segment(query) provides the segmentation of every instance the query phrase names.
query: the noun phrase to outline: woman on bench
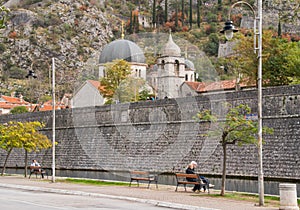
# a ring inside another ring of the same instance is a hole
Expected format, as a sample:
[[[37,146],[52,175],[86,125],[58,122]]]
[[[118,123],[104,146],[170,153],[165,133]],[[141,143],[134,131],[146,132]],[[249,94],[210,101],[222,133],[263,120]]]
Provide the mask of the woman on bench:
[[[189,174],[195,174],[195,169],[197,166],[197,162],[193,161],[188,165],[188,166],[186,170],[186,173]],[[192,190],[193,192],[200,191],[200,186],[201,188],[200,184],[195,184],[194,188]],[[208,179],[204,178],[206,177],[200,176],[201,181],[206,184],[210,184],[209,183]],[[196,182],[197,180],[194,178],[187,178],[187,182],[188,181]],[[206,191],[206,187],[204,186],[203,185],[204,192]]]

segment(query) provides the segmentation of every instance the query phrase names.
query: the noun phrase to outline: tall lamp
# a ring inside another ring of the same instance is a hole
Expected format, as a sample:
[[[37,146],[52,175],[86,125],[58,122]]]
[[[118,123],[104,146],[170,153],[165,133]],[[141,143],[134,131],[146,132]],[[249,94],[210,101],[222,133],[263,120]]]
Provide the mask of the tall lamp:
[[[56,59],[52,58],[52,112],[53,116],[52,123],[52,181],[54,184],[55,180],[55,103],[56,105],[55,98],[55,60]]]
[[[254,52],[258,52],[257,56],[258,60],[258,74],[257,78],[258,92],[258,157],[259,161],[258,180],[259,203],[260,207],[264,205],[264,179],[263,172],[262,149],[262,0],[257,0],[257,14],[253,7],[248,3],[243,1],[239,1],[233,4],[230,9],[228,13],[228,21],[225,22],[225,27],[220,32],[224,34],[227,39],[229,40],[233,37],[233,33],[238,31],[234,26],[232,21],[230,19],[230,15],[233,8],[237,5],[244,4],[250,8],[254,16]],[[256,41],[256,37],[258,38],[258,42]],[[256,23],[258,20],[258,27]],[[257,34],[257,27],[259,32]]]

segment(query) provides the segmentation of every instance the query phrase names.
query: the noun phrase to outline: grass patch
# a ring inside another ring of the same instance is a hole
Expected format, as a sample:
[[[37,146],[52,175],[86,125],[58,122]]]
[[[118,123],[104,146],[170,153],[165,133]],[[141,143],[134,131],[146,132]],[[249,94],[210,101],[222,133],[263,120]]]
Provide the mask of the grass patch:
[[[259,195],[255,194],[246,193],[232,192],[228,192],[223,196],[222,196],[218,193],[204,194],[194,195],[197,196],[206,196],[219,198],[223,198],[235,200],[240,200],[252,202],[257,203],[259,203]],[[274,196],[266,195],[265,194],[264,199],[266,205],[275,206],[280,206],[280,197],[278,196]],[[297,200],[299,207],[300,205],[300,199]]]
[[[58,180],[59,182],[81,184],[95,185],[100,186],[128,186],[128,183],[122,182],[113,182],[97,180],[82,179],[78,179],[66,178],[68,179]]]

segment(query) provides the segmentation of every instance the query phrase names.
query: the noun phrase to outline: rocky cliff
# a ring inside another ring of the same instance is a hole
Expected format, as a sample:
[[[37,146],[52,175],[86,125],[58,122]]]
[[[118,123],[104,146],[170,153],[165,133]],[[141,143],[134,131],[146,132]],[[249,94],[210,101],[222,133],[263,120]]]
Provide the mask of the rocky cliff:
[[[23,79],[30,69],[36,72],[41,86],[49,83],[49,71],[51,71],[52,63],[51,58],[55,57],[55,63],[57,74],[57,83],[60,93],[72,91],[76,85],[81,84],[81,79],[91,78],[94,74],[102,47],[113,37],[112,29],[114,24],[120,24],[117,18],[112,22],[112,15],[99,4],[80,0],[48,1],[42,1],[30,4],[37,1],[20,1],[12,0],[4,4],[10,7],[11,11],[8,24],[5,30],[1,32],[0,53],[1,53],[0,62],[1,75],[4,80],[12,77],[15,79]],[[64,85],[67,81],[69,86]]]

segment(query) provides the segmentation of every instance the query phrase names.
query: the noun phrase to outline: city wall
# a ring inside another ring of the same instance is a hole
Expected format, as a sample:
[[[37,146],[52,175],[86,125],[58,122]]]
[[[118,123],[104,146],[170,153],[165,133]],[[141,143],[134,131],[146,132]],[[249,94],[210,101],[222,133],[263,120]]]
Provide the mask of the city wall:
[[[127,171],[132,169],[145,170],[159,173],[177,171],[182,171],[191,160],[197,161],[202,174],[220,175],[222,171],[222,149],[218,139],[212,139],[204,135],[206,131],[214,128],[209,123],[197,123],[193,118],[198,111],[205,109],[211,109],[214,113],[224,114],[223,102],[229,102],[235,105],[242,104],[247,104],[251,107],[254,118],[257,112],[257,89],[234,92],[226,92],[194,97],[148,101],[136,103],[62,110],[56,111],[56,168],[60,170],[105,171]],[[263,88],[263,125],[274,128],[274,134],[263,136],[265,142],[263,146],[263,164],[265,177],[280,179],[292,179],[299,183],[300,171],[300,85],[267,88]],[[257,176],[258,165],[257,148],[253,145],[246,145],[241,147],[231,144],[228,148],[228,156],[227,169],[228,175],[246,177]],[[42,112],[28,113],[17,115],[0,115],[0,124],[12,120],[19,121],[32,121],[36,120],[44,122],[46,126],[42,131],[52,140],[52,112]],[[51,168],[52,160],[52,148],[44,151],[29,154],[29,160],[36,158],[46,167]],[[14,150],[8,161],[8,167],[24,167],[24,150]],[[6,153],[4,150],[0,150],[0,164],[3,165]]]

